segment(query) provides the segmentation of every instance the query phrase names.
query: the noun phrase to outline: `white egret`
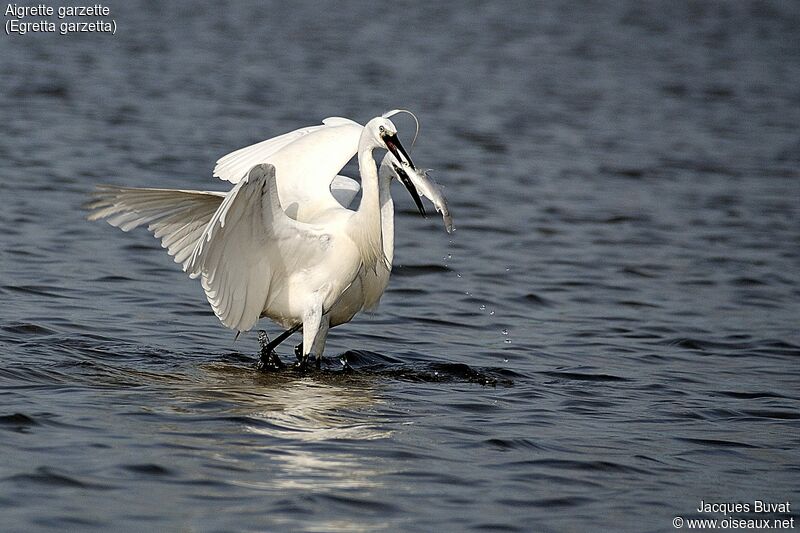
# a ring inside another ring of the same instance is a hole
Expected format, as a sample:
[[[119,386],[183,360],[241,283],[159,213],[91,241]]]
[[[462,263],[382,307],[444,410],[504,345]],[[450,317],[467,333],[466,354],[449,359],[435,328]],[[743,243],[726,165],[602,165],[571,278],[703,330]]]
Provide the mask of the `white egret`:
[[[125,231],[144,224],[192,278],[200,277],[207,299],[223,325],[240,332],[250,330],[260,317],[267,317],[288,329],[262,350],[262,364],[281,364],[272,349],[296,330],[303,329],[301,365],[314,355],[319,365],[329,328],[349,321],[361,310],[376,307],[388,283],[393,257],[393,204],[390,193],[391,178],[397,176],[406,186],[420,211],[424,214],[418,190],[431,199],[444,218],[448,233],[453,229],[444,195],[412,163],[396,136],[397,129],[389,119],[397,109],[362,125],[339,117],[326,119],[322,125],[299,129],[228,154],[217,162],[213,175],[236,184],[227,194],[219,192],[129,188],[102,186],[94,193],[94,200],[88,204],[90,220],[103,219]],[[358,210],[347,209],[360,189],[356,181],[336,174],[357,152],[363,194]],[[373,154],[374,149],[388,150],[379,174]]]

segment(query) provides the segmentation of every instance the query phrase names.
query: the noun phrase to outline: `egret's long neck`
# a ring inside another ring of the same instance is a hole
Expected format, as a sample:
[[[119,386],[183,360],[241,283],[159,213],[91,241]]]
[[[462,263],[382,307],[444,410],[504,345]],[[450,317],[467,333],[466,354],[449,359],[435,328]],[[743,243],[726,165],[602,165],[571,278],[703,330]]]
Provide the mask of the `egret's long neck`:
[[[391,176],[387,175],[379,177],[379,199],[381,219],[381,229],[384,255],[388,262],[388,266],[390,270],[393,261],[394,237],[394,207],[391,195],[391,184],[392,180]]]
[[[377,167],[374,159],[372,146],[364,146],[362,141],[359,148],[359,168],[361,177],[362,195],[361,203],[358,210],[352,218],[351,235],[356,243],[360,250],[365,267],[374,270],[381,263],[387,264],[383,248],[382,235],[380,198]]]

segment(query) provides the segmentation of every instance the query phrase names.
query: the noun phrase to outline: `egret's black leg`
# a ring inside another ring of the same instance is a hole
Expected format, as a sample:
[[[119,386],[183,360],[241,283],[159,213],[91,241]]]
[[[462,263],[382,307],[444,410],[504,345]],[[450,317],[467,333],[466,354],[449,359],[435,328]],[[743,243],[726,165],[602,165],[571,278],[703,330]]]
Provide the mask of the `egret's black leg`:
[[[267,345],[268,349],[274,351],[274,349],[290,336],[302,328],[302,324],[299,324],[287,330],[279,335],[272,341]]]
[[[302,362],[303,358],[303,343],[301,342],[295,346],[294,351],[296,357],[298,361],[298,362]]]
[[[257,367],[262,370],[277,369],[282,369],[286,367],[280,359],[274,349],[291,335],[303,327],[301,324],[289,329],[277,336],[273,341],[270,341],[264,329],[259,331],[258,339],[261,346],[260,358]]]
[[[285,368],[285,364],[281,361],[276,352],[275,348],[291,335],[302,328],[302,323],[285,331],[270,342],[265,330],[260,330],[258,338],[261,347],[260,358],[257,364],[257,368],[261,370],[280,369]]]

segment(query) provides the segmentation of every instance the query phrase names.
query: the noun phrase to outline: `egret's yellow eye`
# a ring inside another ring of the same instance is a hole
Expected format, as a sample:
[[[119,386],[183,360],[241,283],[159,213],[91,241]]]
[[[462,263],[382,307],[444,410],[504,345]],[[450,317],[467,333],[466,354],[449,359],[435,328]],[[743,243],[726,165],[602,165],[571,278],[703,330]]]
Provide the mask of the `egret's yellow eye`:
[[[380,125],[382,126],[379,126],[379,132],[382,134],[384,134],[386,130],[384,126]]]

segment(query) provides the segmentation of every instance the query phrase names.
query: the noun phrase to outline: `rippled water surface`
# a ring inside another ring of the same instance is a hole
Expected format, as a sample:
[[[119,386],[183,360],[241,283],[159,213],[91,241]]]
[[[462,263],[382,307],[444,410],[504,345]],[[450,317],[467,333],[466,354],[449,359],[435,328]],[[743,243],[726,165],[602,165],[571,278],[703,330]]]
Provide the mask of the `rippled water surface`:
[[[392,8],[370,4],[111,2],[118,35],[3,35],[0,41],[0,178],[2,185],[0,255],[0,506],[4,530],[189,531],[514,531],[671,530],[673,516],[695,516],[698,501],[791,501],[800,506],[800,132],[800,10],[794,2],[605,3],[582,5],[511,3],[402,3]],[[226,190],[210,173],[217,158],[233,149],[337,114],[364,121],[395,106],[413,109],[423,124],[413,158],[443,183],[459,230],[450,238],[437,218],[422,219],[399,187],[395,270],[380,309],[332,331],[322,372],[261,374],[252,369],[257,343],[253,333],[236,340],[212,315],[198,283],[188,280],[145,230],[123,233],[105,224],[85,222],[80,206],[95,183]],[[342,372],[340,358],[346,357],[355,372]]]

